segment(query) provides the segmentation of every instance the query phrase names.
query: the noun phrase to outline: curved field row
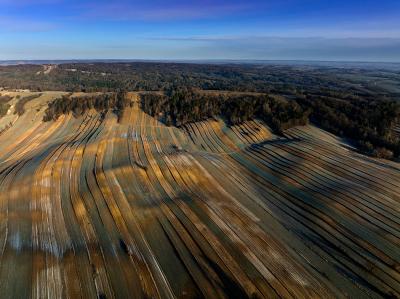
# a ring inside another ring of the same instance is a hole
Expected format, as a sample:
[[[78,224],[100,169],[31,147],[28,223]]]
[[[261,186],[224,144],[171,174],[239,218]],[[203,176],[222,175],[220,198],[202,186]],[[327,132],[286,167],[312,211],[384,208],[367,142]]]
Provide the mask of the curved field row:
[[[352,152],[337,138],[312,126],[290,129],[283,138],[274,136],[260,121],[250,121],[238,126],[228,127],[221,121],[210,120],[186,125],[184,129],[167,127],[141,111],[134,93],[129,94],[134,106],[126,109],[120,122],[110,111],[103,119],[93,110],[76,119],[69,115],[62,116],[56,122],[42,123],[41,118],[47,101],[56,95],[45,94],[26,105],[26,113],[17,119],[12,127],[0,135],[0,293],[3,298],[333,298],[341,297],[362,298],[400,297],[400,172],[397,164],[371,159]]]
[[[268,128],[259,121],[248,121],[240,125],[228,126],[221,120],[211,120],[209,121],[205,121],[188,124],[184,126],[185,133],[189,136],[191,141],[195,144],[195,148],[192,148],[192,151],[199,151],[218,153],[225,153],[227,154],[238,151],[247,146],[254,143],[259,143],[270,139],[275,138]]]
[[[397,124],[393,129],[393,130],[395,137],[400,138],[400,124]]]

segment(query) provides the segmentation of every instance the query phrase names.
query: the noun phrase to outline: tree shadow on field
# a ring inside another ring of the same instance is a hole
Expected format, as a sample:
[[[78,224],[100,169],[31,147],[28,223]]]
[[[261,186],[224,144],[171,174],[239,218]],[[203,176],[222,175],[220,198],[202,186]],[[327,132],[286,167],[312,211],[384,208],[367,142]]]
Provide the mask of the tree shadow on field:
[[[273,141],[254,146],[249,151],[249,156],[257,156],[261,160],[252,161],[252,167],[257,167],[263,171],[251,174],[258,179],[247,178],[250,184],[264,204],[273,212],[273,217],[277,219],[281,225],[281,229],[291,238],[295,238],[297,242],[284,243],[284,247],[293,248],[295,253],[300,252],[304,247],[296,248],[298,241],[306,245],[307,251],[301,254],[306,255],[313,255],[311,248],[316,248],[321,254],[320,265],[313,264],[311,274],[317,278],[321,275],[318,270],[324,268],[329,270],[330,275],[329,279],[333,284],[339,277],[348,281],[347,287],[353,286],[351,293],[365,294],[369,293],[384,297],[390,297],[394,295],[379,288],[379,284],[374,284],[369,277],[359,273],[370,273],[377,270],[379,263],[373,265],[367,258],[362,257],[362,264],[350,253],[353,249],[348,248],[349,245],[338,242],[337,236],[332,234],[332,230],[340,234],[344,230],[353,235],[353,242],[359,246],[360,242],[371,244],[378,242],[372,235],[383,235],[387,233],[366,220],[367,225],[359,222],[354,206],[358,207],[367,205],[366,198],[380,195],[376,192],[370,192],[366,195],[366,189],[373,188],[373,184],[365,186],[355,183],[351,178],[344,175],[339,176],[333,172],[330,163],[322,159],[311,160],[306,155],[295,158],[290,154],[279,151],[279,144],[285,144],[290,147],[291,142]],[[358,232],[367,230],[371,231],[369,239],[361,236]],[[362,256],[371,256],[368,248],[356,248],[363,251]],[[314,167],[311,162],[318,163],[318,169]],[[272,145],[264,149],[262,145]],[[342,172],[346,173],[348,171],[343,167]],[[365,265],[369,265],[372,269],[367,269]],[[276,145],[276,153],[272,152]],[[329,226],[330,230],[323,231]],[[302,140],[294,140],[298,143]],[[396,213],[399,218],[400,214]],[[342,226],[347,223],[346,227]]]

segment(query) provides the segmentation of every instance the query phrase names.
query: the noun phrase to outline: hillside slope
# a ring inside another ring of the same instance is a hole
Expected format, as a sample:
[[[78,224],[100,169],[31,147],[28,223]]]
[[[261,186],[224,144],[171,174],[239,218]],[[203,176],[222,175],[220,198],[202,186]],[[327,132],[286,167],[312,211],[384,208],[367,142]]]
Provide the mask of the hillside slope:
[[[65,114],[54,122],[41,122],[47,102],[60,94],[46,92],[26,104],[25,112],[21,117],[11,112],[0,120],[0,203],[0,292],[2,298],[256,298],[329,298],[340,297],[363,298],[400,297],[400,166],[395,163],[372,159],[357,154],[344,147],[341,140],[313,126],[294,128],[286,132],[286,138],[274,136],[261,122],[253,121],[229,128],[221,121],[206,121],[188,125],[181,129],[165,126],[139,109],[136,93],[129,94],[134,103],[132,107],[126,109],[120,123],[111,111],[104,119],[93,110],[78,118]]]

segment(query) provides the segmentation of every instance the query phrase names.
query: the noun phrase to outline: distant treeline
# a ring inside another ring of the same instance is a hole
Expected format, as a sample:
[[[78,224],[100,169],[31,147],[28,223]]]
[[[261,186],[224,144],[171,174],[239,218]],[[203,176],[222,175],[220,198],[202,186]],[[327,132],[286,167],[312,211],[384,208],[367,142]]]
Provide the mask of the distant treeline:
[[[84,114],[87,110],[94,109],[99,112],[104,112],[110,110],[114,112],[118,117],[119,121],[125,108],[130,105],[130,101],[127,97],[125,92],[117,92],[115,93],[110,93],[90,95],[78,96],[65,95],[50,102],[43,118],[43,121],[57,120],[61,115],[71,113],[76,117]]]
[[[179,87],[168,91],[163,94],[155,93],[144,93],[141,98],[143,110],[149,114],[163,121],[168,125],[182,126],[187,123],[218,117],[222,117],[231,125],[239,124],[247,120],[256,118],[264,120],[276,133],[281,133],[290,127],[307,124],[309,120],[321,127],[339,136],[353,140],[358,148],[364,152],[377,157],[387,158],[400,157],[400,141],[392,129],[400,122],[400,103],[384,99],[378,100],[365,100],[349,96],[346,100],[325,96],[303,95],[287,100],[280,100],[264,94],[206,93],[188,88]]]
[[[15,106],[15,109],[14,114],[18,114],[19,117],[25,113],[25,107],[26,103],[35,99],[41,96],[42,95],[40,92],[39,94],[35,94],[21,98],[18,101]]]
[[[0,102],[0,118],[6,115],[8,111],[11,106],[9,104]]]
[[[23,115],[25,111],[25,104],[41,96],[40,92],[39,94],[35,94],[27,96],[21,98],[20,94],[16,96],[17,102],[15,105],[14,114],[18,114],[18,116],[19,116]],[[12,99],[12,97],[7,95],[3,96],[0,96],[0,117],[1,117],[5,116],[11,106],[11,105],[7,103]]]
[[[297,125],[303,125],[307,124],[308,118],[308,112],[302,109],[295,100],[286,101],[282,100],[278,100],[263,94],[208,94],[203,92],[195,91],[190,88],[181,88],[171,89],[164,94],[150,93],[143,94],[141,98],[143,110],[147,113],[162,120],[168,125],[182,126],[187,123],[205,120],[211,118],[222,117],[231,125],[239,124],[247,120],[258,118],[262,119],[268,123],[275,132],[280,133],[284,130]]]
[[[7,95],[2,95],[4,96],[0,96],[0,118],[6,115],[8,111],[11,106],[11,105],[7,103],[13,98]]]
[[[114,92],[118,90],[141,91],[149,91],[168,90],[176,86],[189,86],[193,88],[204,90],[222,90],[289,95],[294,96],[305,93],[342,98],[379,98],[384,97],[392,99],[400,99],[400,93],[397,87],[400,80],[400,73],[395,71],[380,69],[342,68],[294,65],[226,64],[216,65],[208,64],[132,62],[128,63],[76,63],[60,64],[49,73],[44,73],[42,65],[30,65],[0,66],[0,85],[12,89],[29,89],[35,91],[45,91],[52,90],[72,92]],[[386,82],[393,82],[392,86]]]
[[[0,96],[0,103],[5,103],[9,102],[12,98],[11,96],[7,95],[2,95],[4,96]]]
[[[400,73],[389,69],[342,68],[294,65],[290,66],[279,65],[241,64],[219,65],[175,63],[151,63],[131,62],[129,63],[92,63],[62,64],[55,68],[48,74],[44,74],[42,66],[34,65],[0,66],[0,86],[11,88],[25,88],[33,90],[53,90],[113,93],[119,90],[142,91],[162,91],[162,94],[150,93],[142,97],[143,109],[150,114],[161,118],[168,124],[179,125],[220,115],[232,124],[256,117],[265,120],[277,133],[294,125],[306,123],[309,115],[310,120],[323,128],[341,136],[353,139],[359,148],[365,152],[377,156],[387,157],[400,155],[399,141],[392,132],[394,124],[400,120],[398,114],[400,99],[399,87]],[[109,95],[99,99],[83,99],[85,104],[69,103],[65,110],[79,114],[87,108],[79,106],[103,107],[99,102],[107,102],[103,106],[115,109]],[[52,119],[64,109],[49,107],[50,111],[45,118]],[[0,112],[6,113],[9,106],[4,100]],[[276,98],[265,94],[282,96],[289,101],[280,101]],[[215,96],[211,93],[192,92],[195,90],[216,91]],[[218,91],[230,91],[229,96]]]

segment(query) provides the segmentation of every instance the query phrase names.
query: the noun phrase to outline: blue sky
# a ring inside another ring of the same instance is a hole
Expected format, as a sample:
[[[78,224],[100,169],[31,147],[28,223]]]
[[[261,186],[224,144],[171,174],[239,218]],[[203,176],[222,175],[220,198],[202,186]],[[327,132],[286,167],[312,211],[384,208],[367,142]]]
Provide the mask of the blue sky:
[[[164,1],[158,0],[134,1],[120,0],[115,1],[95,0],[0,0],[0,60],[13,59],[205,59],[330,60],[373,61],[393,61],[400,62],[400,0],[349,0],[345,1],[331,0],[247,0],[218,0],[188,1],[178,0]]]

